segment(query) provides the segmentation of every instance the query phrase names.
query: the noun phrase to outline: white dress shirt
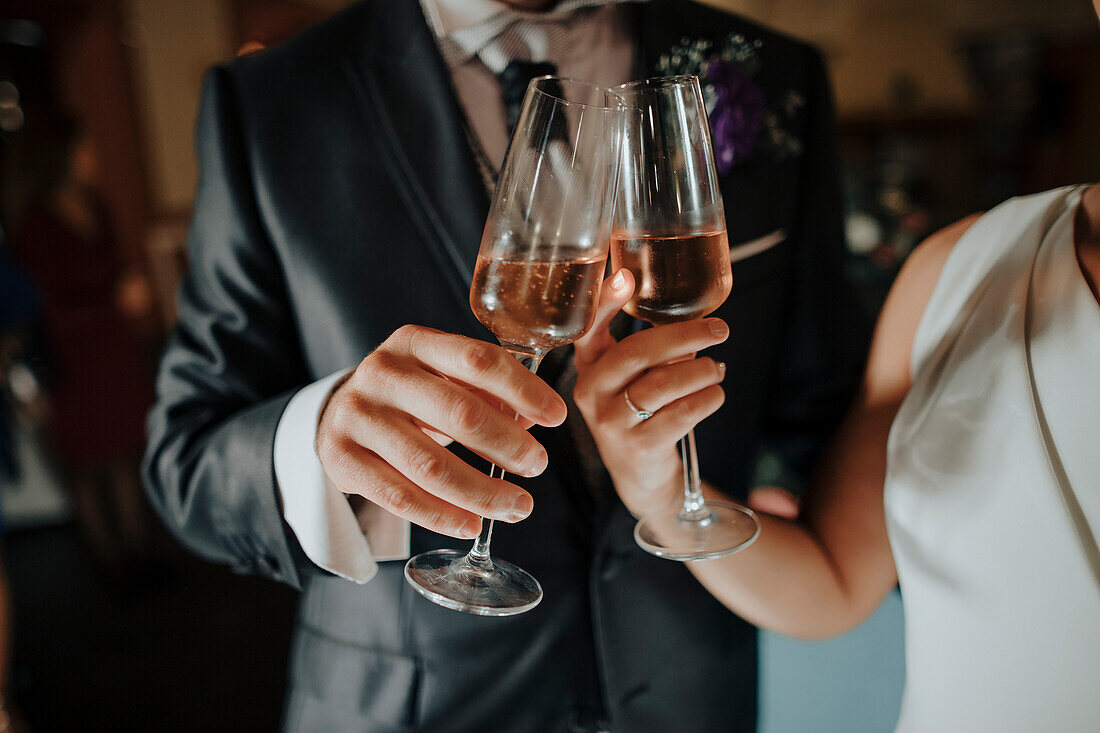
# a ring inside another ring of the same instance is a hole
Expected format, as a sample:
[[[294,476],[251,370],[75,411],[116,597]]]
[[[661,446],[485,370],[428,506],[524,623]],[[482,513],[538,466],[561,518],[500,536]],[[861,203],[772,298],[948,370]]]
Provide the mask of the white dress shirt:
[[[499,20],[502,13],[510,15],[508,27],[526,26],[523,38],[537,38],[544,30],[551,41],[529,50],[528,60],[553,62],[560,76],[584,80],[603,86],[614,86],[630,80],[633,61],[633,42],[615,2],[566,0],[547,13],[518,12],[495,0],[421,0],[426,17],[447,60],[457,98],[491,165],[499,170],[508,144],[504,106],[496,76],[474,48],[473,55],[455,49],[454,34]],[[319,419],[330,394],[351,368],[306,386],[291,399],[277,426],[274,445],[274,468],[285,517],[307,557],[323,569],[358,583],[366,583],[377,572],[377,562],[409,557],[410,524],[370,502],[358,502],[354,510],[346,495],[327,479],[314,447]],[[487,53],[488,63],[499,63]]]

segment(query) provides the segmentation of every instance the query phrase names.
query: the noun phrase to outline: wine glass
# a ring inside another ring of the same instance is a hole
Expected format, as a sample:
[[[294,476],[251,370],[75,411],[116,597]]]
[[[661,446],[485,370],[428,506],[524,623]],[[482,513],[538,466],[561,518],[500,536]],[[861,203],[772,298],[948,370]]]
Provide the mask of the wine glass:
[[[716,175],[710,133],[698,77],[687,75],[632,82],[614,89],[627,103],[622,151],[623,159],[611,249],[612,269],[627,268],[633,273],[637,287],[624,311],[654,325],[705,317],[721,305],[731,293],[732,277],[724,210]],[[703,500],[693,430],[678,443],[683,465],[683,501],[642,518],[634,530],[637,543],[653,555],[678,560],[698,560],[724,556],[748,547],[759,534],[759,523],[752,511],[735,503]]]
[[[623,103],[611,90],[586,83],[552,77],[539,77],[530,82],[517,124],[507,152],[480,245],[470,295],[473,313],[532,374],[550,349],[578,340],[593,324],[609,248],[616,178],[620,161]],[[405,566],[405,577],[419,593],[441,606],[480,615],[501,616],[523,613],[540,603],[543,593],[537,580],[519,567],[489,556],[494,521],[486,519],[471,551],[435,550],[411,558]],[[504,471],[494,464],[489,476],[503,479]]]

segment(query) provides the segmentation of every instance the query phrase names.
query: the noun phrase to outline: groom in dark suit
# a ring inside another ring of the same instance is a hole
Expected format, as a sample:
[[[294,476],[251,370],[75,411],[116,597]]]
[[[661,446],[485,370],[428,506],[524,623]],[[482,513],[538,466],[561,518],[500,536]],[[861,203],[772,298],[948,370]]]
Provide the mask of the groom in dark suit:
[[[285,727],[295,731],[751,731],[756,717],[756,631],[713,600],[682,565],[648,556],[633,544],[632,519],[615,495],[575,409],[568,419],[562,399],[498,348],[470,312],[466,296],[492,187],[527,78],[553,72],[608,85],[660,73],[703,72],[732,245],[734,293],[718,313],[733,335],[711,353],[728,365],[725,406],[697,430],[704,477],[731,496],[744,498],[762,453],[804,472],[843,410],[860,365],[842,270],[842,223],[830,95],[821,60],[812,48],[730,15],[685,1],[365,0],[275,49],[212,69],[207,78],[197,135],[202,172],[190,238],[191,268],[180,291],[180,325],[163,359],[145,469],[148,490],[162,517],[185,543],[205,557],[288,583],[303,592],[293,646]],[[515,522],[532,510],[517,526],[499,525],[492,551],[535,574],[546,590],[543,604],[523,615],[496,620],[447,611],[414,594],[402,576],[402,559],[425,550],[467,546],[480,514]],[[540,374],[569,400],[571,362],[566,348]],[[486,479],[476,452],[527,478],[513,484]],[[488,392],[526,418],[518,427],[489,403]]]

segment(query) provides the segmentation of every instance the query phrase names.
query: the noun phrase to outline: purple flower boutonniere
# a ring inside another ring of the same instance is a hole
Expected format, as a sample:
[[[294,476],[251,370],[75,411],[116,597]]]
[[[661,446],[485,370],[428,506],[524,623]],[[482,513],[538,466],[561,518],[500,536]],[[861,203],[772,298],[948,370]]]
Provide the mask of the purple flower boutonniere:
[[[758,50],[764,45],[760,40],[750,42],[738,34],[730,34],[718,50],[709,39],[700,39],[693,42],[686,38],[658,59],[657,70],[662,75],[694,74],[699,76],[710,123],[717,169],[720,175],[727,175],[735,165],[748,160],[758,151],[766,152],[776,161],[802,153],[802,142],[786,129],[804,103],[803,97],[790,90],[773,104],[769,104],[763,91],[753,79],[762,67]]]

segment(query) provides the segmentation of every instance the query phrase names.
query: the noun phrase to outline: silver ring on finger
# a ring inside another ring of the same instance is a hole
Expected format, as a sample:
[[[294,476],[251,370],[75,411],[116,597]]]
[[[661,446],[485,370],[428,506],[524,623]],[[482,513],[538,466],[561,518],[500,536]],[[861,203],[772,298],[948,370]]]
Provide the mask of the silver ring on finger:
[[[628,388],[625,388],[623,392],[624,399],[628,407],[639,419],[643,421],[647,420],[653,416],[653,412],[640,408],[634,404],[629,395]]]

